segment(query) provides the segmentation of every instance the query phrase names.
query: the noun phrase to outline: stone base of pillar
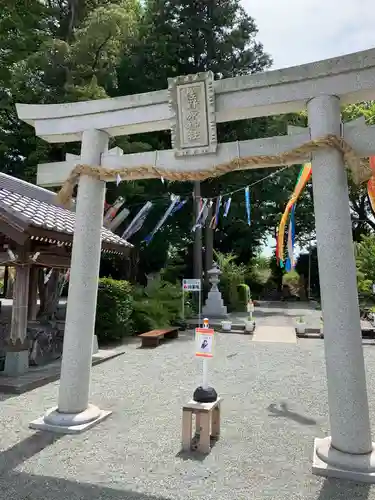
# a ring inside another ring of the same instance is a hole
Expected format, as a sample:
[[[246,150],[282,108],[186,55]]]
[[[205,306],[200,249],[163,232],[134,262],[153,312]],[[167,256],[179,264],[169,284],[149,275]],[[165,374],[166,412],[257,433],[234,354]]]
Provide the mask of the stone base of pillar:
[[[207,298],[206,302],[202,309],[202,315],[211,318],[227,318],[228,316],[227,308],[224,304],[220,291],[216,290],[217,291],[210,291]]]
[[[21,351],[8,351],[6,352],[4,368],[3,375],[11,377],[16,377],[24,374],[29,371],[29,354],[28,350],[23,350]]]
[[[357,455],[341,452],[331,447],[331,437],[322,439],[315,439],[314,444],[314,455],[313,460],[312,473],[316,475],[335,478],[375,484],[375,444],[373,444],[373,452],[363,455]]]
[[[42,431],[52,432],[58,434],[79,434],[93,427],[111,415],[112,411],[104,411],[93,405],[89,405],[85,411],[78,413],[62,413],[58,411],[57,407],[51,409],[42,417],[33,421],[29,424],[29,428]]]

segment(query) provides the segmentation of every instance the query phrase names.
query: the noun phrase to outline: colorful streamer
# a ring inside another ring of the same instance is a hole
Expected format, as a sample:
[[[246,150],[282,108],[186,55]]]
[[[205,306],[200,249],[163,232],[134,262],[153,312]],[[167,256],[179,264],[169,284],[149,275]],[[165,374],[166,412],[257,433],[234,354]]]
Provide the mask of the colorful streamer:
[[[148,201],[137,214],[127,228],[122,235],[123,240],[124,239],[128,239],[129,238],[141,229],[146,219],[146,218],[150,211],[153,205],[152,203]]]
[[[122,205],[124,204],[125,200],[123,197],[118,197],[112,206],[109,207],[105,214],[103,219],[103,223],[104,227],[108,227],[111,222],[117,214]]]
[[[179,202],[180,200],[180,196],[176,196],[172,194],[171,197],[171,202],[168,208],[153,230],[144,240],[148,245],[152,240],[154,236],[157,232],[162,226],[173,211],[175,207]]]
[[[215,213],[210,222],[210,228],[215,229],[217,228],[219,220],[219,216],[221,204],[222,196],[220,195],[217,199],[215,209]]]
[[[123,208],[122,210],[118,212],[115,218],[109,223],[108,228],[109,229],[114,232],[119,226],[128,216],[130,212],[127,208]]]
[[[187,202],[187,200],[183,200],[179,202],[174,208],[172,212],[172,214],[175,213],[181,209]]]
[[[230,196],[226,202],[223,216],[226,217],[227,217],[228,214],[230,209],[231,203],[232,198]]]
[[[375,216],[375,156],[369,158],[369,162],[371,170],[372,170],[372,176],[369,180],[367,184],[367,192],[370,206],[374,216]]]
[[[205,224],[209,213],[209,208],[211,208],[213,204],[212,200],[209,200],[208,203],[204,209],[201,221],[200,220],[200,225],[202,228]]]
[[[276,257],[277,265],[281,266],[280,261],[280,254],[279,243],[278,230],[276,230],[276,244],[275,253]]]
[[[284,242],[285,228],[288,218],[290,212],[293,207],[296,203],[301,193],[305,187],[312,174],[312,170],[311,163],[303,165],[301,169],[293,192],[291,197],[287,204],[281,219],[277,233],[277,238],[276,251],[277,259],[279,263],[280,267],[284,267]]]
[[[245,189],[245,199],[247,218],[247,222],[249,226],[251,225],[251,221],[250,204],[250,191],[248,185]]]
[[[195,229],[201,228],[203,223],[204,212],[208,202],[208,199],[201,199],[200,204],[200,210],[196,218],[196,220],[192,230],[194,232],[197,230]]]
[[[295,227],[294,214],[296,205],[293,205],[292,210],[291,208],[290,216],[288,236],[288,255],[285,267],[286,271],[288,272],[292,271],[295,267],[294,251],[295,233]]]
[[[217,201],[215,215],[215,227],[217,227],[219,222],[219,218],[220,210],[222,202],[222,196],[220,195]]]

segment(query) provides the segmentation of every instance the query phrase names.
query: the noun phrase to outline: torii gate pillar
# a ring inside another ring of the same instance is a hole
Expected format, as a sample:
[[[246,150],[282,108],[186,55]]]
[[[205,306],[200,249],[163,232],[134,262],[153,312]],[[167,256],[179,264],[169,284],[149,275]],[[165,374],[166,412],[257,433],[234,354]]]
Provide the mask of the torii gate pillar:
[[[336,150],[326,150],[313,154],[312,169],[314,193],[314,206],[319,264],[319,272],[324,321],[324,341],[325,349],[331,438],[315,439],[313,472],[318,474],[373,482],[375,478],[375,456],[372,445],[359,309],[356,276],[356,271],[349,204],[347,177],[342,157]],[[318,138],[330,133],[339,137],[341,133],[341,123],[340,102],[339,97],[326,95],[312,98],[307,104],[309,124],[312,138]]]
[[[58,403],[57,408],[53,408],[42,417],[30,423],[31,428],[65,434],[79,433],[91,427],[110,415],[111,411],[104,411],[89,403],[89,394],[98,284],[101,248],[101,231],[103,220],[103,210],[105,194],[105,182],[86,176],[80,176],[77,199],[75,230],[74,230],[68,298]],[[108,133],[96,130],[87,130],[82,133],[81,159],[84,163],[94,166],[100,165],[102,153],[108,149]]]

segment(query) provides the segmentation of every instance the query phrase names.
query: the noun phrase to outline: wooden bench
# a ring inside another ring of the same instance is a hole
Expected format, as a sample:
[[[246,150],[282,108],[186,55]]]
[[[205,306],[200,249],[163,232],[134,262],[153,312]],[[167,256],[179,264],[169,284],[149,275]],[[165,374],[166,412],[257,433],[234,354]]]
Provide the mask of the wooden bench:
[[[143,333],[139,336],[142,342],[141,347],[157,347],[159,344],[161,339],[169,339],[178,338],[178,327],[173,328],[153,330],[148,332]]]

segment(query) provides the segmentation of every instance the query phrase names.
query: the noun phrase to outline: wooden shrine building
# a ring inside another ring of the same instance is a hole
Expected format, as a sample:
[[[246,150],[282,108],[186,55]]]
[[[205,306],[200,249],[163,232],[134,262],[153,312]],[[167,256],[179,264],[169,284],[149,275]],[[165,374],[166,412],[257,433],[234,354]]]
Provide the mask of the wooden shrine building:
[[[53,192],[7,175],[0,172],[0,266],[10,266],[16,269],[13,291],[13,302],[11,326],[7,341],[9,348],[16,351],[27,350],[27,319],[34,320],[36,316],[37,301],[38,269],[42,268],[69,269],[75,221],[74,209],[70,210],[58,206],[56,201],[57,195]],[[109,230],[102,227],[102,252],[122,255],[126,257],[129,253],[132,245]]]

